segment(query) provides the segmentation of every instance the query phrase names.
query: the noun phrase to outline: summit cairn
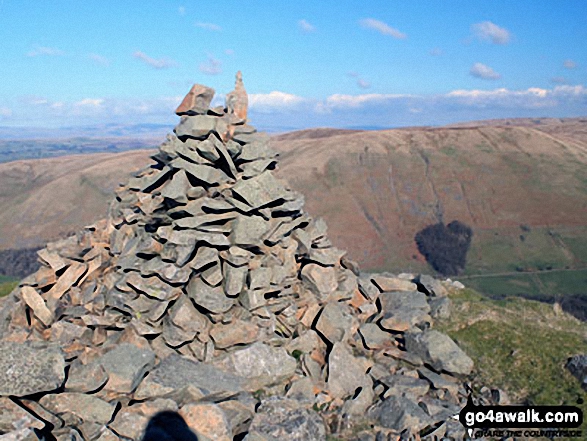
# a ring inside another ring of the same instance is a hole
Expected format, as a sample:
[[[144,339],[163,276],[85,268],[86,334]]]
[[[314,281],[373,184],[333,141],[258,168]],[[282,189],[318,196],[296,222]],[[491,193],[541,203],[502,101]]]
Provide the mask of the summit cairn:
[[[266,136],[247,123],[247,97],[239,71],[234,91],[227,95],[225,107],[209,108],[215,91],[195,84],[176,111],[181,120],[153,157],[153,165],[138,172],[116,191],[107,218],[38,252],[42,267],[12,292],[0,314],[0,433],[10,433],[13,439],[36,439],[49,434],[59,440],[140,440],[150,417],[162,410],[178,411],[202,440],[325,440],[329,433],[344,439],[372,440],[416,436],[462,436],[462,426],[452,418],[466,403],[464,383],[474,364],[449,337],[433,329],[433,318],[448,314],[447,285],[426,276],[365,274],[328,240],[326,224],[304,212],[304,197],[272,174],[278,162]]]

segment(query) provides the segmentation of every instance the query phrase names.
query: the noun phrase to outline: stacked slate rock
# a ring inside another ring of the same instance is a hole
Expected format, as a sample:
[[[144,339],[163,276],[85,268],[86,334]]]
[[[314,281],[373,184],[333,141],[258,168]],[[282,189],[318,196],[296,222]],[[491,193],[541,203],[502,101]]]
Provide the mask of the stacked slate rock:
[[[118,189],[107,218],[69,238],[49,245],[38,253],[42,266],[12,293],[0,315],[0,433],[0,439],[36,439],[49,434],[59,440],[140,440],[150,417],[162,410],[178,411],[202,440],[324,440],[327,434],[364,440],[463,435],[459,422],[451,419],[464,405],[467,395],[463,385],[474,364],[451,338],[433,329],[433,319],[450,313],[447,285],[428,276],[361,274],[355,264],[329,242],[325,223],[304,213],[304,197],[273,176],[277,158],[266,137],[247,124],[247,97],[239,72],[235,90],[227,96],[225,107],[209,108],[215,91],[196,84],[176,111],[181,121],[153,157],[153,165],[139,172]]]

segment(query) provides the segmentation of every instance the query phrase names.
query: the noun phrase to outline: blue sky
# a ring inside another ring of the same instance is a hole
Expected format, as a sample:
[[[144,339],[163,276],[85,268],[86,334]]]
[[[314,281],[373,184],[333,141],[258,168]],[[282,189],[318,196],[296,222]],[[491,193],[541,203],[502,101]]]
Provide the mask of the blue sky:
[[[175,123],[174,109],[194,82],[216,88],[218,103],[232,88],[236,71],[241,69],[251,102],[250,121],[261,129],[276,130],[323,126],[341,127],[429,125],[476,119],[533,116],[587,116],[587,4],[584,0],[402,1],[341,2],[328,0],[287,2],[274,0],[252,1],[59,1],[0,0],[0,126],[26,126],[52,127],[106,123]]]

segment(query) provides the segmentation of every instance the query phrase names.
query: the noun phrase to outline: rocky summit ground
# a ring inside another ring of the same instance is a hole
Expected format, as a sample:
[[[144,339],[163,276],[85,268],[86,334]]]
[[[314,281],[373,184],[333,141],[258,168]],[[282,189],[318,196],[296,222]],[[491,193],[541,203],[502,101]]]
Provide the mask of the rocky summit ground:
[[[0,423],[1,439],[140,440],[150,417],[162,410],[177,411],[202,441],[244,439],[248,441],[348,439],[374,440],[431,438],[435,436],[462,437],[464,428],[452,418],[465,404],[473,362],[450,337],[434,328],[434,319],[451,313],[447,293],[456,286],[424,275],[362,274],[356,264],[330,243],[325,222],[304,212],[304,197],[272,174],[278,162],[265,137],[247,123],[247,96],[239,74],[234,91],[227,95],[225,107],[208,108],[215,91],[196,84],[176,111],[182,119],[152,158],[154,162],[117,189],[107,218],[39,251],[41,269],[23,280],[6,301],[0,316]]]

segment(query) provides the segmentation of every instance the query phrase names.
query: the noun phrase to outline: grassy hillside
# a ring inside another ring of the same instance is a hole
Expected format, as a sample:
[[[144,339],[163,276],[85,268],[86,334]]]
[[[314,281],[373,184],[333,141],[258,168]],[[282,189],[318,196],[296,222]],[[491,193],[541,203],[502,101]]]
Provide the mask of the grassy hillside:
[[[358,262],[363,270],[401,272],[433,272],[417,249],[414,238],[417,232],[434,223],[458,220],[474,229],[465,273],[466,283],[495,298],[516,294],[550,301],[559,300],[568,309],[587,311],[587,119],[561,120],[532,120],[481,122],[462,127],[418,128],[377,131],[353,131],[317,129],[294,132],[274,137],[271,143],[282,154],[278,174],[306,196],[306,211],[315,216],[323,216],[329,227],[329,236],[337,247],[348,250],[350,257]],[[7,208],[0,212],[0,249],[31,247],[73,232],[105,215],[114,188],[128,177],[128,173],[149,164],[151,151],[134,151],[118,154],[80,155],[0,164],[0,206]]]
[[[539,405],[578,405],[587,415],[587,393],[580,388],[579,381],[570,375],[564,366],[568,358],[579,353],[584,353],[587,346],[587,325],[545,303],[511,297],[498,301],[485,298],[471,288],[452,293],[453,311],[450,318],[436,323],[436,327],[450,335],[475,361],[475,373],[478,377],[477,383],[505,390],[513,403],[527,403]]]

